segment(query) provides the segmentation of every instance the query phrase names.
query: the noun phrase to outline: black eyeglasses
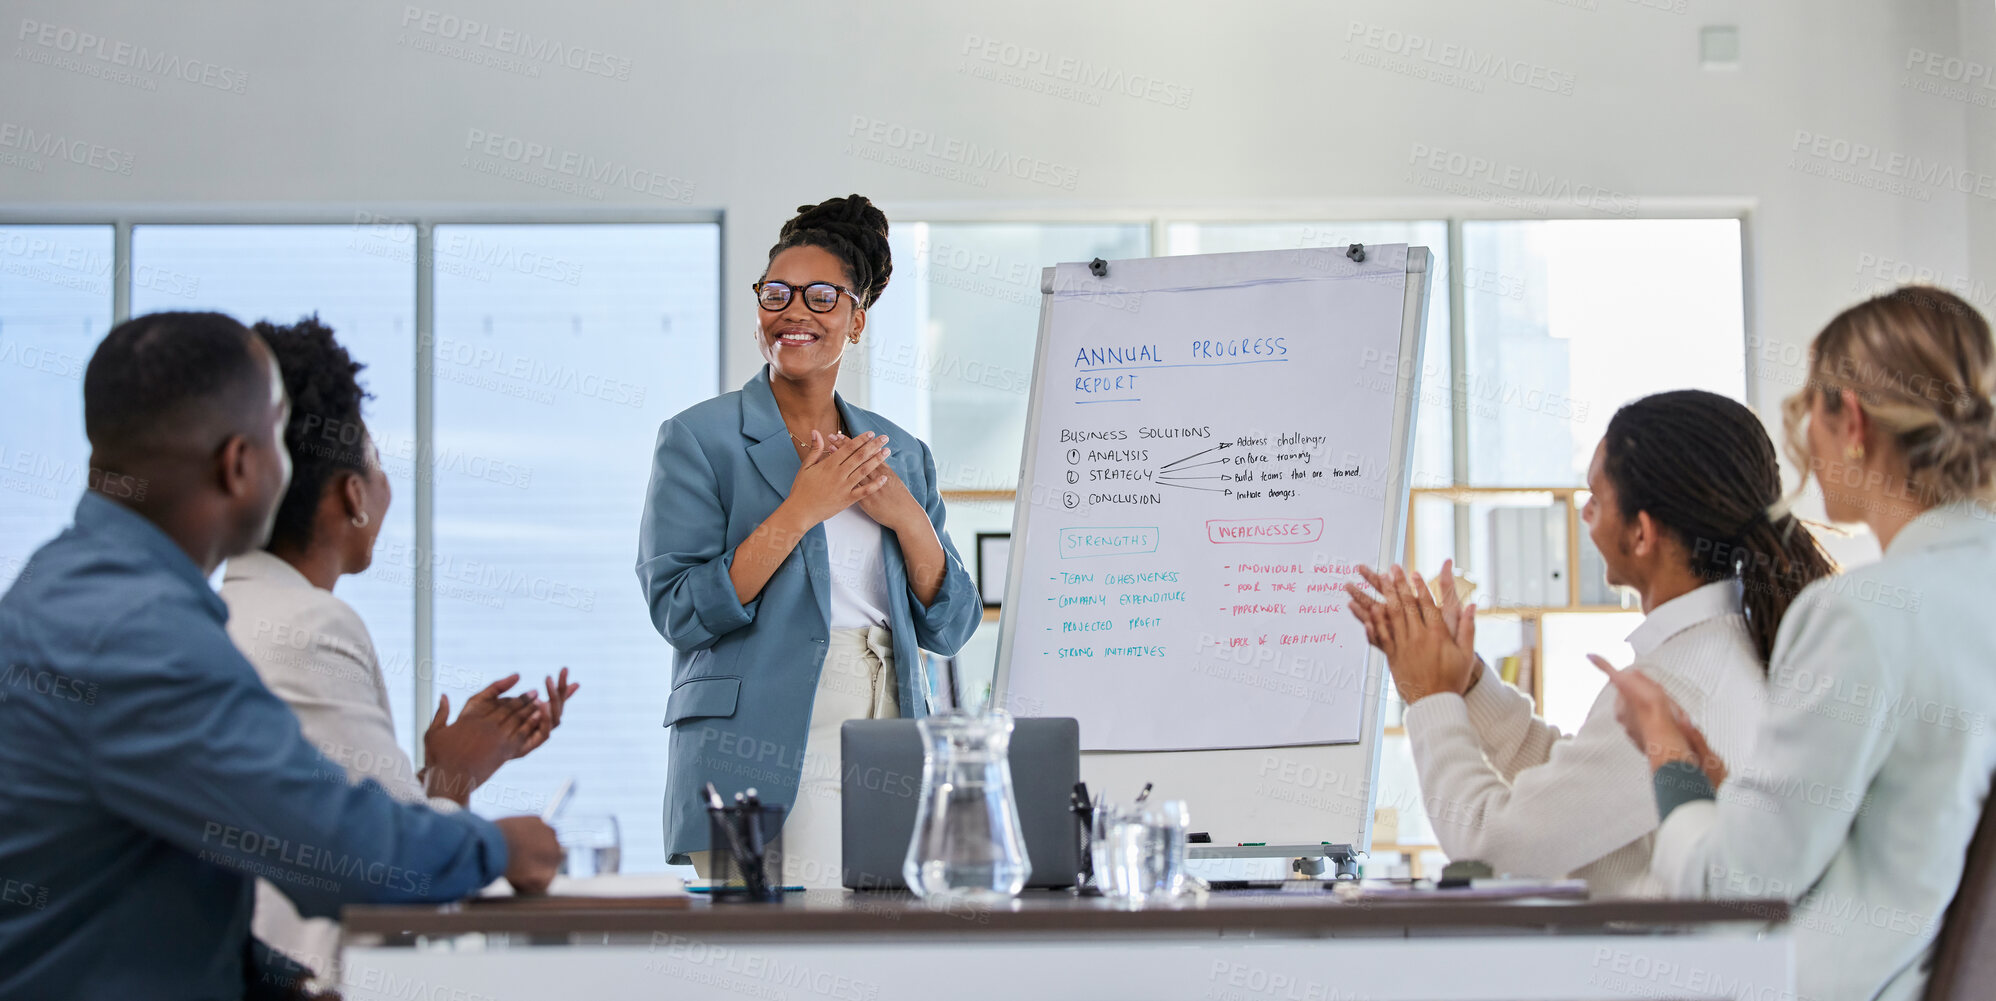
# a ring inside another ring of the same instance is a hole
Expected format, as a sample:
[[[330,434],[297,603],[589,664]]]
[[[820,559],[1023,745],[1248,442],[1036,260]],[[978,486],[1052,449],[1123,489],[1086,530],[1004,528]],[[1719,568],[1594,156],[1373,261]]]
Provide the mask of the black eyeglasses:
[[[772,280],[757,282],[752,285],[761,308],[767,311],[781,311],[789,305],[794,292],[801,291],[804,303],[808,310],[817,313],[829,312],[836,307],[839,295],[843,294],[852,298],[856,309],[863,308],[858,296],[842,286],[827,282],[814,282],[797,290],[787,283]]]

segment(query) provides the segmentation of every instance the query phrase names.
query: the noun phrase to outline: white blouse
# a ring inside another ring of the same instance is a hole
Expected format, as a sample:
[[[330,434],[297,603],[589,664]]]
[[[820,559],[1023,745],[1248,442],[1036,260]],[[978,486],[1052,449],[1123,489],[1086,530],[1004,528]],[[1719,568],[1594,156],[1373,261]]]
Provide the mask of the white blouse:
[[[404,802],[424,802],[425,790],[412,763],[396,741],[386,686],[368,631],[356,612],[332,593],[316,587],[290,564],[262,550],[228,559],[220,594],[229,610],[227,631],[269,689],[291,706],[307,739],[343,768],[350,783],[373,778],[393,797]],[[300,916],[287,896],[264,880],[257,883],[253,930],[258,939],[314,969],[329,983],[337,977],[338,922]],[[428,805],[444,813],[461,809],[454,801],[435,797]]]
[[[885,529],[855,503],[823,523],[826,533],[831,584],[829,629],[887,627],[890,621],[884,555]]]
[[[1772,659],[1765,712],[1751,755],[1727,762],[1730,772],[1719,797],[1675,808],[1659,830],[1651,871],[1667,888],[1692,897],[1785,897],[1798,903],[1790,923],[1795,942],[1796,995],[1820,999],[1915,999],[1923,992],[1933,942],[1964,870],[1964,852],[1978,823],[1996,759],[1996,514],[1966,501],[1925,513],[1895,536],[1881,560],[1809,586],[1784,617]]]
[[[1578,730],[1569,736],[1534,715],[1532,698],[1503,683],[1488,666],[1467,697],[1439,693],[1408,707],[1405,725],[1426,806],[1441,847],[1451,858],[1487,861],[1499,872],[1522,876],[1585,878],[1595,896],[1654,895],[1648,867],[1658,820],[1648,764],[1616,721],[1614,689],[1605,686]],[[1635,666],[1664,686],[1727,761],[1748,752],[1764,698],[1762,669],[1741,611],[1740,584],[1725,581],[1706,584],[1654,608],[1627,638],[1636,653]]]

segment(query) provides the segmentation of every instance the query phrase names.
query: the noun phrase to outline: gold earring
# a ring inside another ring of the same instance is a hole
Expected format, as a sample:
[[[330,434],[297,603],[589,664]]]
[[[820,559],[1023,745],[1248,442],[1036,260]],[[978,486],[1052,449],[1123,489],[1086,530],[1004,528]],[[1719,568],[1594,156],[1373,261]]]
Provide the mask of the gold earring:
[[[1848,462],[1857,463],[1861,463],[1865,457],[1865,451],[1862,444],[1853,444],[1848,446],[1845,451],[1845,457]]]
[[[362,511],[357,517],[350,519],[352,525],[357,528],[364,528],[370,523],[370,516],[367,511]]]

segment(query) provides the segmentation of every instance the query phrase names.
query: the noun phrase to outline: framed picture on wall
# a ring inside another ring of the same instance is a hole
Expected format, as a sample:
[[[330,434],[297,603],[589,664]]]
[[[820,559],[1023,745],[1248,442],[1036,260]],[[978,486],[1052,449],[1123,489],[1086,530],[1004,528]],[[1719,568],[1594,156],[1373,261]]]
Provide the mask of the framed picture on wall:
[[[975,572],[984,607],[995,608],[1001,605],[1006,585],[1010,542],[1010,533],[977,533],[976,538],[976,559]]]

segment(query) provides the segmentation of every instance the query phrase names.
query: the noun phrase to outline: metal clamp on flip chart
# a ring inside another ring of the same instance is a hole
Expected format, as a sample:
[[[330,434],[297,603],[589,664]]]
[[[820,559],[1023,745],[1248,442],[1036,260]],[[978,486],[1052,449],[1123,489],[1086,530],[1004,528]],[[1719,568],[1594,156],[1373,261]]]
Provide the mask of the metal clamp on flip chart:
[[[1099,278],[1106,277],[1108,270],[1108,266],[1106,261],[1100,257],[1096,257],[1090,261],[1088,267],[1092,276]]]

